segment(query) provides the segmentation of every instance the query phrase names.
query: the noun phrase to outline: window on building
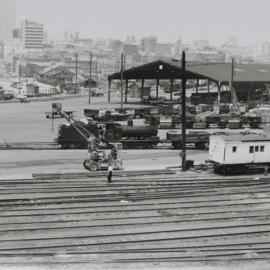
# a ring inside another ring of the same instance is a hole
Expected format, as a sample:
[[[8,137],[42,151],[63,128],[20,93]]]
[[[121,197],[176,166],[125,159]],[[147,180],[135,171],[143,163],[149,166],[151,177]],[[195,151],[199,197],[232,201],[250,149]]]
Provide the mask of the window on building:
[[[259,152],[259,146],[255,146],[255,152]]]
[[[264,146],[260,146],[260,152],[264,152]]]
[[[236,153],[235,152],[237,151],[237,147],[235,146],[232,147],[232,152]]]
[[[254,146],[250,146],[249,151],[249,153],[254,153]]]

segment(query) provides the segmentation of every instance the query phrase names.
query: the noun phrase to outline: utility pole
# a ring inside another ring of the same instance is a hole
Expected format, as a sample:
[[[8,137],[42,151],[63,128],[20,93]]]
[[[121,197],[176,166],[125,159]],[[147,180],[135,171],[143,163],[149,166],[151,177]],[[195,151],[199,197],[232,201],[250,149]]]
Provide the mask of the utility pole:
[[[233,87],[234,77],[234,58],[232,58],[231,74],[231,87]]]
[[[231,96],[233,104],[234,107],[234,97],[233,93],[234,89],[233,91],[234,76],[234,58],[232,58],[231,71],[231,80],[230,84]]]
[[[75,70],[76,76],[75,74],[76,78],[76,94],[78,94],[78,53],[75,53]]]
[[[19,96],[21,93],[21,69],[20,58],[19,61],[18,69],[19,81]]]
[[[239,104],[237,96],[234,87],[233,89],[234,81],[234,58],[232,58],[231,77],[230,87],[232,100],[233,107],[233,111],[237,111],[239,114]]]
[[[90,105],[91,101],[91,84],[92,78],[91,80],[92,72],[92,52],[90,52],[90,56],[89,67],[89,99],[88,101],[90,102],[88,102]]]
[[[186,171],[186,66],[185,51],[183,51],[182,54],[182,100],[181,98],[182,114],[181,120],[182,128],[182,151],[181,155],[182,157],[182,171]]]
[[[125,54],[121,53],[121,109],[123,109],[123,77],[124,61],[124,55]]]

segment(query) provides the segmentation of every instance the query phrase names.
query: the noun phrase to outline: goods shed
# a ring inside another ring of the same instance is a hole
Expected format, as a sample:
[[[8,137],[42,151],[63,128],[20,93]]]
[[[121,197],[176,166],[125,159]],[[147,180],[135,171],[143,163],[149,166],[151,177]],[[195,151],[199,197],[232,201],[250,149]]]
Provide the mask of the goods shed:
[[[145,80],[156,80],[156,100],[159,96],[159,86],[160,80],[169,80],[171,85],[170,98],[171,100],[174,80],[180,80],[183,78],[183,74],[180,60],[170,59],[161,59],[156,61],[128,69],[123,72],[123,78],[126,82],[125,93],[125,102],[127,102],[127,89],[129,80],[141,80],[141,89],[145,88],[144,87]],[[199,80],[208,80],[208,92],[210,82],[216,83],[218,92],[218,100],[220,100],[220,94],[222,85],[227,85],[230,83],[232,74],[232,63],[209,63],[187,62],[186,67],[186,78],[189,80],[197,80],[196,91],[198,91]],[[270,83],[270,64],[250,64],[236,63],[234,67],[234,87],[241,84],[246,92],[247,101],[254,85]],[[109,86],[109,100],[110,98],[110,87],[113,80],[121,80],[121,73],[119,72],[108,76]]]

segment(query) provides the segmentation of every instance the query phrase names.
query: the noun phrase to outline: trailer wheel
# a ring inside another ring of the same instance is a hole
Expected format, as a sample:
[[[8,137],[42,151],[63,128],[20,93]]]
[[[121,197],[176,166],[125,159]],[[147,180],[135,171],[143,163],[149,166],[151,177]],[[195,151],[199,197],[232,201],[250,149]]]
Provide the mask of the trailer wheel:
[[[83,163],[84,168],[88,170],[90,170],[90,160],[86,159],[85,159]]]
[[[98,169],[98,164],[93,162],[91,162],[89,166],[90,171],[97,171]]]

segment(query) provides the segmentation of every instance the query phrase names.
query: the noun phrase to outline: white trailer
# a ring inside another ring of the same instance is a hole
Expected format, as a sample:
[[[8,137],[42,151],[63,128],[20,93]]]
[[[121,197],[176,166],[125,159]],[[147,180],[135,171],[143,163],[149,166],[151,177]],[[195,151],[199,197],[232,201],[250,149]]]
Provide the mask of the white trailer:
[[[270,137],[265,135],[254,134],[246,133],[248,134],[243,133],[241,134],[230,134],[214,135],[210,136],[209,151],[209,160],[214,163],[214,172],[223,174],[240,172],[251,167],[260,166],[270,166]]]

